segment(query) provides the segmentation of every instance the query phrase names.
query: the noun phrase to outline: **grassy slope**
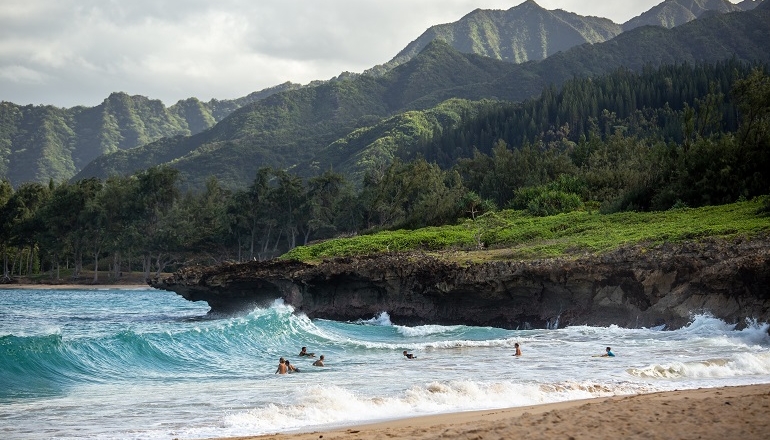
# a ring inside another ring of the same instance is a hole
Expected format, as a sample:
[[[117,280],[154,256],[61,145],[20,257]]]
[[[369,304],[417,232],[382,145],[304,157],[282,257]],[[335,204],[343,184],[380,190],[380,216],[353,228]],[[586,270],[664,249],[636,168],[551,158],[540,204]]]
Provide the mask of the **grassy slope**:
[[[385,231],[370,235],[336,239],[297,248],[284,255],[282,259],[294,259],[311,262],[330,257],[358,255],[385,252],[421,250],[440,253],[446,257],[464,261],[480,261],[494,259],[529,259],[572,256],[610,251],[624,245],[671,242],[712,237],[752,236],[770,231],[770,215],[759,213],[764,203],[761,199],[726,205],[648,213],[631,212],[608,215],[581,211],[547,217],[534,217],[518,211],[505,211],[461,224],[412,230]],[[479,242],[484,244],[483,248],[477,247]]]

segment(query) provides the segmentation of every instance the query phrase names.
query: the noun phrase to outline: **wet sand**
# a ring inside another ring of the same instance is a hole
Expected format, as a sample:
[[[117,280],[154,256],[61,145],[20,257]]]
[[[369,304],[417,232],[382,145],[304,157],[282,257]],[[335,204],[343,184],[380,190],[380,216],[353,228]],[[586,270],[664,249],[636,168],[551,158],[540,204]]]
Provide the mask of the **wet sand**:
[[[266,440],[395,439],[604,439],[612,440],[627,439],[726,439],[749,440],[770,438],[770,384],[664,392],[638,395],[594,399],[507,409],[458,413],[411,418],[325,431],[233,438],[229,440]]]

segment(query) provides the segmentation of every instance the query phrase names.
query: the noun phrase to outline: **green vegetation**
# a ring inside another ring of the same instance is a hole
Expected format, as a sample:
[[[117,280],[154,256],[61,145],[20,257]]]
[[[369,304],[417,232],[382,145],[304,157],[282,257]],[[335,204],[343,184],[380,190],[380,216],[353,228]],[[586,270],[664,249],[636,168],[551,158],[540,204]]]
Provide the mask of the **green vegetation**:
[[[311,262],[326,258],[398,251],[441,251],[445,257],[462,260],[484,258],[507,259],[525,259],[563,257],[608,251],[623,246],[644,243],[652,245],[664,242],[675,242],[712,237],[754,236],[758,234],[770,232],[770,217],[760,211],[767,202],[767,197],[745,202],[694,209],[687,208],[648,213],[628,212],[605,215],[596,212],[578,211],[545,217],[536,217],[525,212],[508,210],[484,215],[474,220],[467,219],[463,224],[407,230],[383,231],[370,235],[334,239],[293,249],[280,258]],[[485,252],[473,253],[483,247]]]
[[[46,183],[50,180],[59,181],[68,180],[95,158],[108,153],[119,152],[165,138],[181,135],[188,136],[208,129],[238,108],[281,91],[296,89],[300,86],[288,83],[277,87],[264,90],[236,100],[202,102],[194,98],[181,101],[167,108],[158,100],[152,100],[142,96],[130,96],[124,93],[113,93],[98,106],[92,107],[57,108],[52,106],[21,106],[6,102],[0,102],[0,178],[8,179],[17,186],[30,182]],[[171,160],[175,157],[148,163],[144,168]]]
[[[223,121],[197,136],[168,139],[127,151],[116,152],[99,158],[78,174],[77,178],[98,177],[103,179],[114,173],[125,175],[160,164],[169,164],[179,171],[186,188],[201,190],[211,174],[229,189],[245,186],[260,167],[287,169],[307,179],[328,168],[341,172],[349,179],[380,168],[392,148],[388,131],[376,126],[381,121],[408,112],[429,110],[450,99],[473,101],[489,100],[517,102],[537,96],[547,89],[553,95],[565,83],[578,79],[585,81],[623,69],[630,75],[666,65],[711,64],[733,59],[735,63],[770,62],[764,36],[770,36],[769,11],[756,11],[707,17],[672,29],[645,27],[626,32],[607,42],[580,46],[553,55],[541,61],[516,65],[477,55],[460,53],[442,40],[433,41],[409,61],[381,75],[347,75],[339,79],[277,94],[241,108]],[[592,101],[574,101],[568,117],[549,120],[550,110],[521,121],[526,133],[495,134],[482,150],[502,137],[513,148],[522,143],[516,136],[532,139],[542,133],[559,132],[568,122],[575,132],[588,133],[591,129],[575,104]],[[430,131],[393,128],[406,135],[396,156],[409,161],[422,154],[421,145],[431,145],[447,126],[443,124]],[[682,102],[690,94],[688,85],[678,83],[678,78],[671,78],[671,87],[656,86],[645,93],[666,92],[672,99],[671,108],[678,110],[673,101]],[[383,133],[382,141],[359,142],[350,137],[370,128],[369,134]],[[466,142],[458,153],[440,148],[452,158],[470,156],[474,145]],[[622,102],[623,111],[614,111],[617,117],[624,119],[626,109],[641,110],[643,104],[630,100]],[[602,89],[602,92],[616,99],[626,98],[625,90]],[[595,96],[598,112],[609,108],[603,96]],[[428,157],[429,162],[435,160],[444,168],[453,166],[449,159]],[[346,155],[334,153],[338,142],[343,144]],[[490,135],[490,130],[465,134],[473,136]],[[410,118],[402,118],[406,125],[414,124]],[[168,152],[169,156],[156,154],[157,149]]]
[[[128,143],[150,140],[167,128],[190,130],[216,121],[215,112],[196,100],[183,101],[171,114],[160,102],[117,94],[99,109],[66,110],[0,104],[0,170],[17,172],[21,163],[49,179],[17,186],[0,179],[0,246],[5,277],[34,275],[82,277],[88,267],[105,268],[115,280],[121,272],[140,271],[145,275],[185,265],[272,258],[290,252],[286,257],[312,260],[328,256],[418,249],[459,253],[461,259],[527,258],[600,252],[625,244],[766,232],[770,197],[770,154],[770,55],[755,35],[770,35],[769,10],[705,18],[673,30],[643,28],[607,43],[585,46],[522,67],[456,51],[444,42],[432,42],[419,56],[382,76],[355,75],[260,97],[198,135],[167,137],[141,147],[121,150]],[[92,162],[80,175],[97,175],[69,182],[60,177],[81,165],[82,145],[93,151],[115,151]],[[614,69],[600,77],[593,74],[624,62],[637,63],[657,45],[650,65]],[[654,67],[672,57],[715,59],[710,63],[679,63]],[[98,112],[98,119],[85,118],[87,112]],[[673,53],[659,53],[662,47],[672,47]],[[226,109],[227,105],[216,101],[213,108]],[[725,52],[738,54],[725,61]]]
[[[588,113],[595,100],[619,111],[630,94],[642,96],[647,84],[671,82],[687,90],[672,107],[667,100],[638,102],[663,102],[662,108],[638,108],[623,118],[606,109],[587,118],[587,134],[572,142],[567,126],[546,129],[514,149],[501,137],[492,144],[490,156],[475,148],[472,158],[461,158],[450,169],[419,156],[410,160],[395,159],[365,172],[361,182],[351,182],[340,173],[329,170],[307,179],[283,169],[260,167],[249,186],[232,189],[210,176],[203,191],[185,191],[180,171],[170,167],[153,167],[128,177],[90,178],[71,183],[25,184],[14,190],[7,180],[0,186],[0,243],[6,277],[46,272],[54,278],[73,263],[76,277],[86,265],[101,266],[107,258],[113,280],[123,271],[155,272],[187,264],[272,258],[314,241],[356,235],[360,238],[326,242],[308,250],[295,250],[296,258],[311,259],[327,255],[420,249],[486,249],[484,257],[517,258],[599,251],[626,243],[764,231],[768,219],[749,212],[770,212],[770,199],[735,205],[729,203],[770,195],[770,78],[764,68],[732,62],[713,66],[682,66],[649,70],[639,75],[624,71],[588,82],[575,79],[560,92],[549,88],[536,100],[519,105],[453,100],[433,110],[407,113],[383,120],[372,129],[359,129],[349,143],[391,139],[380,152],[387,155],[416,137],[424,147],[439,135],[448,141],[425,150],[429,154],[460,154],[483,139],[507,134],[530,109],[544,128],[566,108]],[[210,143],[211,168],[224,166],[216,157],[228,142]],[[177,142],[167,142],[168,148],[154,153],[172,155]],[[269,118],[253,122],[251,130],[276,121]],[[297,112],[299,119],[311,121],[316,113]],[[287,106],[285,114],[299,111],[297,107]],[[216,129],[198,135],[215,137]],[[237,111],[233,118],[250,117]]]

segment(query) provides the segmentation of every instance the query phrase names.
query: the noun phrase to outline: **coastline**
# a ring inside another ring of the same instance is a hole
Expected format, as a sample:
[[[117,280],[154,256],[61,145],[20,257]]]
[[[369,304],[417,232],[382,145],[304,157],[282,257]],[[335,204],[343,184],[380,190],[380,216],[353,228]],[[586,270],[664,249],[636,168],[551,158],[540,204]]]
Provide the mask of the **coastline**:
[[[465,439],[504,438],[539,439],[547,438],[598,439],[615,440],[619,438],[706,439],[739,438],[743,440],[764,439],[770,430],[770,384],[668,391],[634,395],[609,397],[512,408],[423,416],[319,431],[224,438],[219,440],[279,440],[356,439],[368,440],[402,438],[418,439],[458,438]]]
[[[84,290],[103,290],[107,289],[124,290],[144,289],[151,290],[155,290],[155,288],[146,284],[137,283],[127,284],[71,284],[36,284],[32,283],[18,284],[12,284],[0,284],[0,289],[4,289],[9,290],[13,289],[18,290],[71,290],[75,289]]]

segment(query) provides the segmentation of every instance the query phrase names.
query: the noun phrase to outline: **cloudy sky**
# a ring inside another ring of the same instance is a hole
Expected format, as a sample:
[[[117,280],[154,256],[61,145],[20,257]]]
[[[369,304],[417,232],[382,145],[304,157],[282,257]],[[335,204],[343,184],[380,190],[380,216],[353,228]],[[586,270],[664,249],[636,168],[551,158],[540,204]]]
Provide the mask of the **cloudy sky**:
[[[111,92],[118,91],[161,99],[167,106],[187,97],[230,99],[288,81],[305,84],[315,79],[329,79],[344,71],[359,72],[388,60],[432,25],[455,21],[474,9],[507,9],[520,4],[521,0],[120,0],[0,0],[0,100],[23,104],[50,104],[63,107],[99,105]],[[663,0],[536,0],[545,9],[562,9],[580,14],[607,17],[620,24],[647,10]]]

